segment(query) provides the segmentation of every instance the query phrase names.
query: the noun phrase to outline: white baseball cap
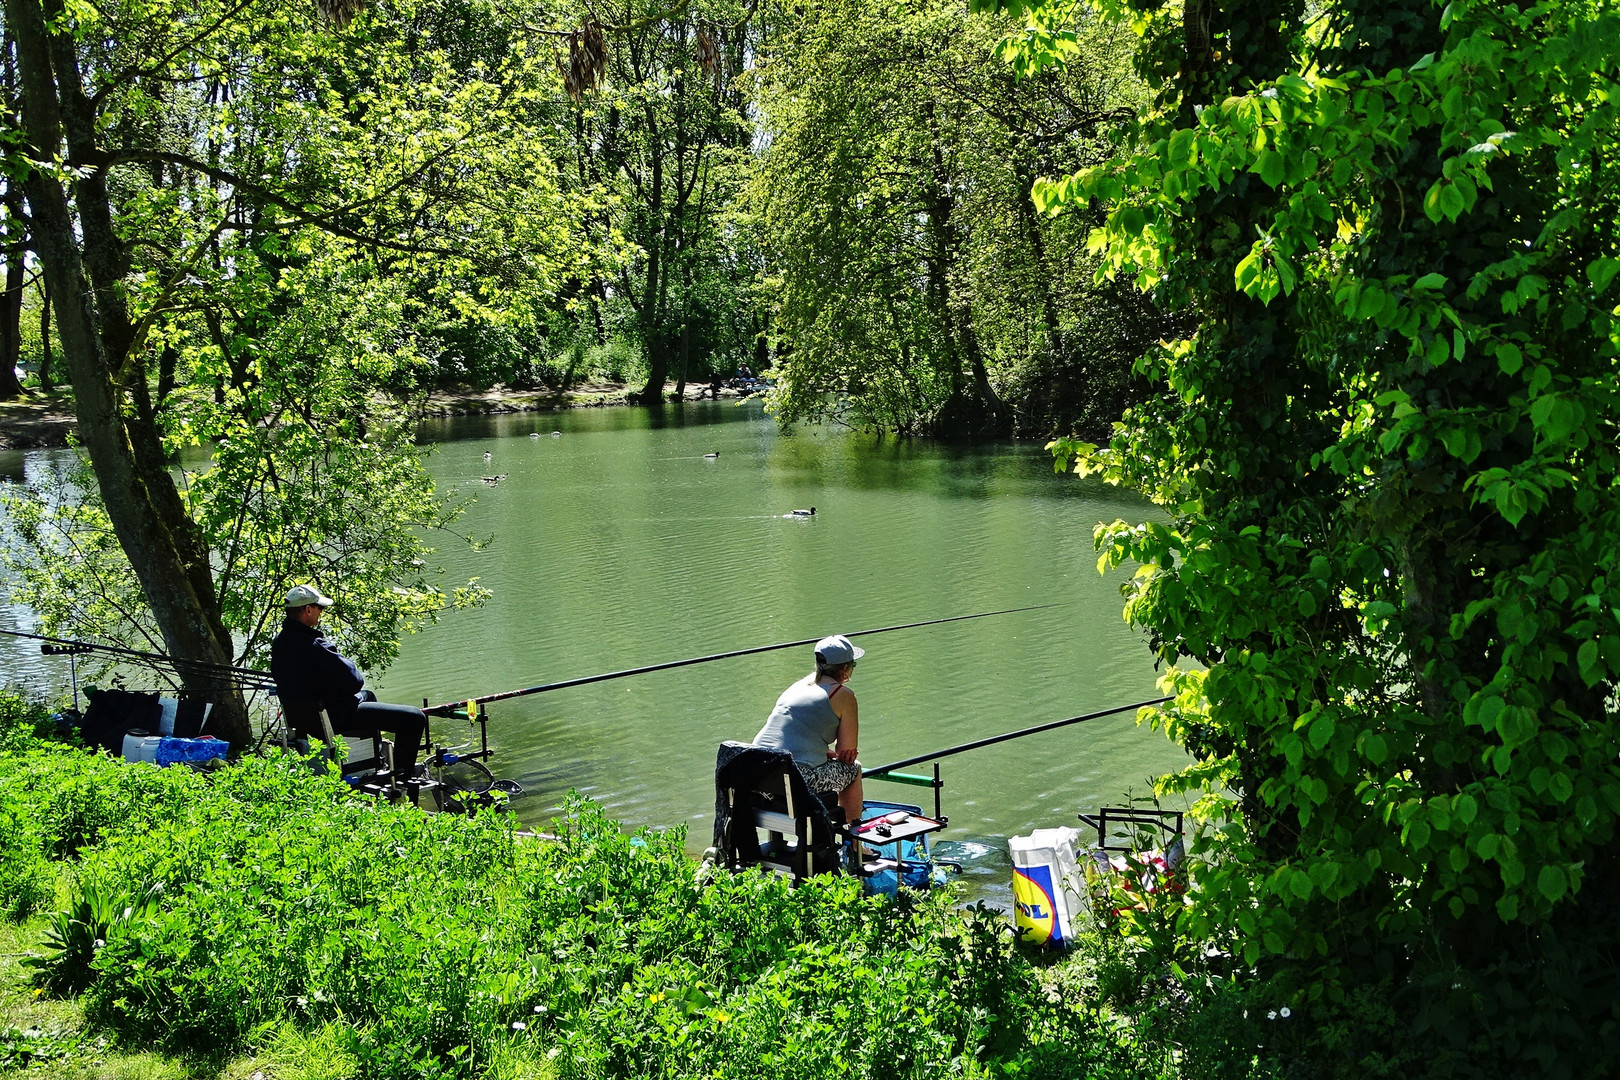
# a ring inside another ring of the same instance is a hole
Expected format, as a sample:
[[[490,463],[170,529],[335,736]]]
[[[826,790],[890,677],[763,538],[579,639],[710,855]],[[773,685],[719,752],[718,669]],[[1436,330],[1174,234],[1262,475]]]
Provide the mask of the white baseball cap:
[[[285,607],[290,608],[301,608],[311,604],[326,608],[332,606],[334,601],[321,593],[318,589],[310,585],[299,584],[291,588],[286,595]]]
[[[818,662],[827,667],[837,667],[864,656],[865,650],[853,645],[844,635],[834,635],[821,639],[815,646],[815,652]]]

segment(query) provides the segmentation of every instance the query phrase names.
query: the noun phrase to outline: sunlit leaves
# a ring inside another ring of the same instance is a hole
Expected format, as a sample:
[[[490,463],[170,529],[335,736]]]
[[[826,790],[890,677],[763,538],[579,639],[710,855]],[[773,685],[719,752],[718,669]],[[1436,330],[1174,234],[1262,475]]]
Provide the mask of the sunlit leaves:
[[[1179,53],[1154,49],[1182,32],[1169,10],[1139,14],[1143,61],[1165,93],[1114,160],[1037,183],[1035,200],[1048,215],[1093,210],[1103,275],[1148,285],[1197,313],[1197,335],[1146,356],[1138,368],[1160,382],[1160,395],[1127,417],[1109,448],[1055,443],[1066,465],[1137,488],[1172,515],[1163,535],[1121,523],[1098,531],[1102,564],[1152,567],[1127,587],[1127,613],[1166,663],[1208,666],[1165,723],[1199,759],[1171,788],[1233,783],[1242,797],[1211,794],[1201,878],[1209,926],[1235,925],[1245,958],[1315,956],[1318,936],[1410,944],[1460,922],[1543,921],[1556,906],[1585,903],[1581,865],[1614,840],[1620,803],[1613,697],[1620,674],[1620,471],[1615,282],[1620,275],[1615,108],[1620,13],[1560,2],[1519,9],[1459,0],[1445,7],[1443,35],[1363,24],[1378,12],[1328,7],[1323,13],[1356,49],[1317,42],[1263,77],[1215,62],[1207,84],[1191,86]],[[1262,49],[1234,23],[1221,41]]]

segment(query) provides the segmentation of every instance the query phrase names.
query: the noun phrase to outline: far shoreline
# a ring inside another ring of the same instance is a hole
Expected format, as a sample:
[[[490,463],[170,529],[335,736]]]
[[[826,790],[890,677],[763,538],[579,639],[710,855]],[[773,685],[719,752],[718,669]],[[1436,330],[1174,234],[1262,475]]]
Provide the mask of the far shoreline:
[[[629,405],[629,384],[590,380],[565,389],[519,390],[499,384],[486,390],[454,389],[433,391],[406,413],[411,421],[462,416],[492,415]],[[77,422],[69,395],[59,393],[43,397],[36,392],[19,401],[0,402],[0,450],[52,449],[66,447]],[[710,400],[710,386],[705,383],[688,383],[681,401]],[[722,386],[718,398],[736,400],[748,395]],[[675,383],[665,382],[666,397],[673,395]]]

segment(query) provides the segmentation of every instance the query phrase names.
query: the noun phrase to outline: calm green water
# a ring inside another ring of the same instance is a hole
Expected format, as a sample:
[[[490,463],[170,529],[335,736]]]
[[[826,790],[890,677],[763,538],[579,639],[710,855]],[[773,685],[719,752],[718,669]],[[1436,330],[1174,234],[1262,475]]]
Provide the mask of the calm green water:
[[[484,609],[454,613],[405,643],[400,661],[372,683],[386,700],[438,702],[744,647],[981,611],[1048,603],[1054,608],[868,637],[854,681],[862,716],[861,757],[869,767],[993,734],[1156,696],[1148,650],[1120,618],[1119,575],[1099,577],[1090,535],[1097,521],[1145,517],[1144,503],[1103,486],[1056,475],[1038,444],[956,447],[870,438],[816,427],[783,436],[758,408],[709,403],[669,408],[661,419],[635,408],[454,419],[427,426],[422,435],[442,444],[428,463],[443,489],[477,497],[459,529],[494,541],[476,554],[447,538],[440,550],[454,583],[476,575],[495,595]],[[752,737],[783,688],[811,668],[808,647],[679,669],[496,704],[491,709],[496,774],[518,779],[531,794],[516,806],[523,819],[542,827],[570,788],[586,792],[628,825],[686,826],[692,851],[708,845],[713,801],[712,766],[719,741]],[[967,863],[977,894],[995,900],[1009,878],[1003,838],[1035,828],[1076,823],[1075,813],[1149,791],[1149,779],[1185,760],[1173,745],[1126,714],[945,759],[946,850]],[[0,680],[65,690],[66,663],[0,637]],[[65,450],[0,454],[0,479],[29,482],[67,462]],[[927,790],[872,782],[868,797],[923,802]],[[0,607],[0,627],[28,629],[27,612]],[[438,737],[462,735],[467,726],[440,721]],[[780,516],[812,505],[819,513],[808,521]],[[494,488],[479,479],[505,473]]]
[[[477,496],[461,527],[495,540],[483,553],[441,544],[452,579],[476,575],[495,595],[484,609],[455,613],[405,643],[401,659],[375,684],[386,700],[436,702],[744,647],[994,609],[1051,603],[1051,609],[871,636],[852,684],[861,706],[861,758],[869,767],[992,734],[1155,696],[1154,669],[1146,648],[1120,617],[1119,576],[1099,577],[1090,535],[1096,522],[1148,514],[1140,500],[1056,474],[1039,445],[952,447],[805,428],[784,436],[758,408],[708,403],[670,408],[661,419],[631,408],[454,419],[428,426],[423,437],[443,444],[429,463],[442,488]],[[752,737],[783,688],[811,668],[810,649],[804,648],[689,667],[500,703],[490,708],[498,774],[518,779],[531,794],[518,808],[525,820],[543,824],[569,788],[588,793],[627,825],[686,826],[693,851],[707,845],[713,805],[712,766],[719,741]],[[1181,753],[1159,733],[1135,727],[1128,714],[970,753],[943,762],[949,845],[988,881],[1005,879],[1002,837],[1039,827],[1074,823],[1077,812],[1149,790],[1149,777],[1179,766]],[[915,801],[927,790],[873,782],[868,797]],[[784,519],[781,514],[812,506],[814,519]],[[495,488],[478,478],[506,474]]]

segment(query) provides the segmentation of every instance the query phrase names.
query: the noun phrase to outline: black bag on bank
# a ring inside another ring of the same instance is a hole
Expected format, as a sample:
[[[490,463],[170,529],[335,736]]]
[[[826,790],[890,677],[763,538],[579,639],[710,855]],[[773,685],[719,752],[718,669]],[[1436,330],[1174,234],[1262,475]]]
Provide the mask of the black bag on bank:
[[[80,726],[85,743],[117,755],[122,755],[124,735],[132,731],[156,733],[161,713],[158,694],[112,689],[98,690],[91,696]]]

